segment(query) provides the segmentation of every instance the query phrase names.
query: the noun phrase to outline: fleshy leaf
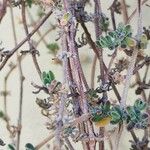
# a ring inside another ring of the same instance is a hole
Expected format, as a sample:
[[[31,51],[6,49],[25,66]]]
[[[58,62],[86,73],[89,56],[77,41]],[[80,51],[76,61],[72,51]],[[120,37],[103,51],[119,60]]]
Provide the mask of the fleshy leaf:
[[[110,111],[110,102],[108,101],[106,102],[102,105],[103,112],[104,110],[106,113]]]
[[[134,104],[134,107],[139,110],[144,110],[145,109],[147,105],[146,102],[142,101],[141,99],[137,99]]]
[[[43,83],[44,81],[44,85],[50,84],[50,82],[48,78],[44,78]]]
[[[119,120],[121,118],[120,114],[116,111],[111,111],[110,116],[111,114],[112,120]]]
[[[35,148],[31,143],[27,143],[25,146],[26,150],[35,150]]]
[[[43,79],[46,78],[47,75],[45,71],[42,73],[42,77]]]
[[[137,43],[136,40],[132,39],[134,38],[126,37],[126,42],[129,47],[135,47]]]
[[[146,35],[144,34],[143,33],[140,39],[142,44],[143,43],[147,44],[148,43],[148,39]]]
[[[8,149],[11,150],[15,150],[15,146],[12,144],[8,144]]]
[[[3,118],[4,116],[4,114],[1,110],[0,112],[0,118]]]
[[[55,77],[52,71],[49,71],[50,81],[52,81],[56,78]]]
[[[94,122],[97,122],[103,119],[104,118],[100,115],[96,115],[96,113],[92,118],[93,123]]]
[[[26,0],[29,7],[30,9],[32,6],[33,1],[31,0]]]
[[[119,123],[121,121],[119,120],[111,120],[110,123],[114,125]]]

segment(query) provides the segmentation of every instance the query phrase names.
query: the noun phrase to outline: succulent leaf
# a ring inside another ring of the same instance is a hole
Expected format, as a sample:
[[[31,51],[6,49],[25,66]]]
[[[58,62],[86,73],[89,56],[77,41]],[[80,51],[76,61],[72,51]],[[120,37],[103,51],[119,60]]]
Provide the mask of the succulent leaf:
[[[26,150],[35,150],[35,148],[31,143],[27,143],[25,146]]]
[[[137,44],[136,40],[134,40],[134,39],[130,37],[126,37],[126,39],[125,39],[128,46],[131,47],[135,47]]]
[[[145,109],[147,105],[146,102],[142,101],[141,99],[137,99],[134,104],[134,107],[139,110],[144,110]]]

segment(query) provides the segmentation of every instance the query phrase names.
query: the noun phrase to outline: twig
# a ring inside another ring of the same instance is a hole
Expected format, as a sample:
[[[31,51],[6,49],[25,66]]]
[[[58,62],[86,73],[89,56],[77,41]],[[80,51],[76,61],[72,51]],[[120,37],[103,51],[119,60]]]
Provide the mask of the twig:
[[[31,21],[31,24],[33,24],[33,27],[36,26],[36,23],[33,17],[32,16],[32,15],[29,10],[28,8],[27,11],[29,17]],[[45,36],[42,38],[41,39],[46,46],[47,44],[47,42],[44,38]],[[42,35],[40,31],[41,30],[37,30],[37,34],[41,37],[42,37]],[[26,25],[27,27],[27,24]]]
[[[128,68],[126,78],[124,89],[122,95],[121,102],[121,106],[124,107],[125,107],[127,98],[128,91],[130,84],[131,76],[132,76],[135,64],[138,52],[138,48],[136,47],[133,52],[132,56],[131,57],[131,61]],[[141,4],[140,0],[138,2],[139,13],[138,24],[137,39],[139,40],[140,37],[142,33],[141,33],[142,31],[141,30],[142,26],[141,21]],[[140,8],[139,6],[140,4]]]
[[[1,4],[0,8],[1,6],[0,11],[0,22],[1,22],[3,18],[6,13],[7,5],[7,0],[3,0],[3,4],[2,2]]]
[[[48,137],[46,138],[41,142],[37,145],[35,146],[35,150],[38,150],[51,140],[53,137],[54,139],[54,133],[50,133]]]
[[[16,46],[10,51],[9,56],[8,54],[0,65],[0,70],[2,70],[2,69],[5,65],[11,56],[21,47],[24,43],[28,41],[28,39],[34,35],[37,31],[44,23],[49,17],[52,13],[52,10],[50,10],[40,22],[35,28],[36,29],[32,29],[34,30],[27,35],[29,36],[27,36]]]
[[[48,44],[46,41],[44,42],[44,38],[52,31],[55,29],[56,29],[56,25],[52,25],[51,28],[48,29],[43,35],[39,35],[40,37],[40,38],[37,42],[36,47],[41,43],[39,42],[43,41],[44,44],[45,42],[45,46],[49,45]]]
[[[127,23],[129,23],[132,19],[136,13],[137,11],[137,7],[131,14],[128,19]],[[143,5],[149,0],[143,0],[142,2],[142,6]]]
[[[6,116],[8,116],[7,111],[7,95],[9,94],[7,90],[7,83],[10,76],[13,71],[16,67],[16,65],[12,64],[10,67],[10,69],[4,79],[4,95],[3,93],[4,97],[4,112]]]
[[[20,142],[21,128],[20,129],[22,122],[22,115],[23,99],[23,83],[24,79],[22,70],[21,61],[20,57],[19,57],[18,53],[16,53],[17,57],[17,59],[19,70],[20,83],[20,87],[19,90],[20,88],[19,103],[19,110],[18,115],[19,113],[18,118],[18,125],[16,125],[20,128],[17,133],[17,140],[16,149],[19,150],[20,148]],[[17,40],[15,26],[13,11],[12,7],[11,6],[10,4],[11,17],[13,32],[15,47],[17,44]]]
[[[103,50],[99,48],[98,51],[99,55],[98,56],[100,57],[98,57],[100,69],[101,78],[103,86],[105,83],[106,76],[105,78],[104,74],[104,70],[103,57]],[[98,17],[96,17],[94,21],[95,29],[96,40],[98,40],[98,39],[102,33],[100,26],[100,20],[101,18],[100,17],[102,16],[98,15]],[[95,8],[94,12],[97,16],[97,14],[102,14],[101,3],[101,1],[99,0],[94,0],[95,4]],[[99,149],[103,150],[105,149],[104,146],[104,141],[100,141],[99,144]],[[99,131],[99,135],[100,133],[103,137],[104,133],[104,128],[100,128]],[[107,97],[107,92],[103,92],[103,97]],[[92,43],[92,40],[91,41]]]
[[[31,38],[28,38],[28,42],[29,46],[32,56],[33,61],[36,69],[38,73],[40,78],[41,78],[41,70],[38,63],[36,56],[36,53],[33,51],[36,51],[33,45],[31,40],[29,39]],[[26,36],[30,35],[29,34],[28,28],[26,20],[26,14],[25,7],[25,3],[26,2],[22,1],[22,17],[25,33],[26,31]]]
[[[68,146],[69,150],[75,150],[72,145],[68,138],[66,137],[65,136],[65,141]]]
[[[95,89],[94,88],[94,84],[95,74],[96,66],[97,56],[95,54],[94,56],[92,64],[91,75],[91,88]]]
[[[133,53],[131,57],[131,62],[130,60],[129,66],[127,70],[127,74],[126,77],[125,84],[122,95],[120,105],[121,103],[121,107],[125,108],[126,106],[126,102],[128,94],[129,87],[130,85],[130,81],[133,74],[133,72],[135,65],[138,52],[138,47],[136,46],[133,51]],[[141,28],[142,28],[142,24],[141,15],[142,13],[141,10],[142,12],[141,7],[141,0],[138,0],[137,4],[138,8],[139,15],[138,20],[138,25],[137,38],[138,42],[139,40],[139,39],[142,33]],[[119,141],[120,136],[117,140],[116,138],[116,145],[117,145],[116,149],[118,149]],[[121,136],[122,132],[121,130],[118,134]],[[125,21],[126,22],[128,20],[125,20]],[[129,18],[125,18],[127,19]]]
[[[127,8],[125,0],[121,0],[120,2],[121,4],[121,8],[124,22],[126,24],[128,20],[128,15]]]

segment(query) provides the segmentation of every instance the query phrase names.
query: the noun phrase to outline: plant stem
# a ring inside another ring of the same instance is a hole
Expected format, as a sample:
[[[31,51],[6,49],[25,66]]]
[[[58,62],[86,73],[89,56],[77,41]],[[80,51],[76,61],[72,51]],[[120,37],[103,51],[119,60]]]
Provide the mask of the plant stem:
[[[129,66],[128,68],[126,77],[125,84],[122,95],[121,102],[121,106],[124,107],[126,106],[126,102],[128,94],[128,92],[130,84],[131,77],[132,77],[135,65],[138,52],[138,48],[136,46],[133,51],[133,53],[131,57],[131,62],[130,60]],[[141,12],[141,2],[142,1],[138,0],[138,5],[139,13],[138,24],[137,39],[139,43],[139,39],[142,33],[142,27]]]
[[[95,76],[96,66],[97,56],[95,54],[94,56],[92,64],[91,75],[91,88],[94,89],[94,82]]]
[[[128,19],[127,23],[129,23],[132,19],[136,13],[138,9],[136,8],[131,14]],[[143,0],[141,5],[143,5],[149,0]]]
[[[54,133],[50,133],[48,137],[46,138],[41,142],[37,145],[35,146],[35,150],[38,150],[51,140],[53,137],[54,139]]]
[[[33,36],[41,26],[42,26],[52,13],[52,10],[50,10],[45,16],[42,20],[41,18],[41,20],[37,26],[27,35],[29,36],[27,36],[19,43],[18,44],[18,45],[13,48],[10,52],[9,55],[7,55],[0,65],[0,72],[5,65],[9,59],[10,57],[11,59],[11,57],[23,44],[27,42],[29,38]]]
[[[29,37],[28,39],[29,48],[30,50],[32,55],[32,59],[34,63],[36,69],[40,78],[41,78],[41,70],[36,57],[36,52],[34,51],[36,51],[33,45],[31,40],[30,39]],[[24,28],[26,35],[27,37],[29,35],[28,26],[27,25],[26,18],[25,3],[26,2],[22,1],[22,17]]]
[[[100,26],[100,19],[102,18],[100,18],[102,14],[101,3],[101,1],[99,0],[94,0],[95,4],[95,12],[94,12],[97,17],[96,17],[94,21],[95,29],[96,40],[98,40],[98,39],[102,33]],[[105,84],[105,80],[106,78],[104,74],[104,70],[103,57],[103,51],[102,49],[98,49],[99,57],[98,57],[100,68],[100,72],[102,84],[103,85]],[[99,142],[99,148],[100,150],[104,150],[105,149],[104,146],[104,141],[100,141],[102,142]],[[104,136],[105,128],[100,128],[99,130],[99,134],[103,136]],[[107,97],[107,92],[103,92],[103,97]]]
[[[21,61],[20,57],[19,57],[18,53],[16,53],[17,57],[17,59],[19,70],[20,83],[20,87],[19,90],[20,88],[19,103],[19,111],[18,115],[19,113],[18,120],[18,128],[20,128],[22,123],[22,115],[23,99],[23,83],[24,79],[22,70]],[[16,32],[14,18],[13,10],[10,4],[11,17],[13,32],[15,46],[17,45],[17,41]],[[19,150],[20,148],[20,141],[21,129],[19,129],[17,133],[17,140],[16,149]]]
[[[73,147],[71,143],[67,137],[65,137],[65,141],[69,148],[69,150],[75,150]]]
[[[128,20],[128,15],[127,8],[125,0],[121,0],[120,3],[121,3],[121,7],[123,18],[123,19],[125,23],[126,24]]]

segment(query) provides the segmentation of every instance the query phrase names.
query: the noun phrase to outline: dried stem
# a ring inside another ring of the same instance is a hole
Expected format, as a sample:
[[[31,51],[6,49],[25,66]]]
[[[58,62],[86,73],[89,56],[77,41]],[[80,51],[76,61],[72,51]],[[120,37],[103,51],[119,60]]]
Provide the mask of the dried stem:
[[[0,65],[0,70],[2,70],[2,69],[5,65],[9,59],[22,45],[28,41],[28,39],[32,37],[37,31],[44,23],[49,17],[52,13],[52,11],[51,9],[39,23],[35,28],[34,30],[33,28],[33,31],[29,33],[27,37],[26,37],[16,46],[10,51],[9,55],[7,55]]]
[[[65,141],[69,149],[70,150],[75,150],[72,145],[68,138],[66,137],[65,136]]]
[[[138,52],[138,48],[136,46],[133,51],[133,54],[132,54],[130,63],[128,68],[126,77],[125,84],[122,95],[121,102],[121,106],[124,107],[126,106],[126,102],[129,88],[130,84],[131,77],[132,77],[135,65]],[[141,28],[142,28],[141,19],[141,1],[139,0],[138,3],[139,13],[138,24],[137,39],[138,41],[142,33]]]
[[[35,147],[36,150],[38,150],[42,147],[52,139],[54,138],[54,133],[50,133],[48,137],[46,138],[41,142],[37,145]]]
[[[101,3],[101,1],[99,0],[94,0],[95,4],[95,13],[97,16],[94,21],[95,29],[96,40],[98,40],[98,39],[102,33],[100,26],[100,18],[101,20],[100,16],[101,18],[100,14],[102,14]],[[99,59],[100,71],[102,83],[104,86],[105,82],[105,78],[106,79],[104,75],[103,56],[103,51],[102,49],[98,49],[99,54],[98,61]],[[102,142],[99,142],[99,149],[104,150],[104,141],[100,141]],[[99,134],[102,135],[104,135],[104,128],[100,128],[99,130]],[[106,96],[107,98],[107,93],[108,92],[103,92],[103,97],[104,97]]]
[[[131,57],[131,62],[130,60],[129,66],[127,70],[127,76],[126,74],[125,84],[122,95],[120,103],[123,108],[127,107],[126,106],[126,102],[128,94],[128,92],[130,84],[131,77],[132,77],[135,65],[138,52],[138,48],[136,46],[133,51],[133,53]],[[139,39],[141,35],[141,30],[142,26],[141,21],[142,23],[141,18],[141,1],[139,0],[138,3],[139,14],[138,23],[137,39],[139,40]],[[122,131],[121,131],[117,134],[119,134],[119,136],[116,140],[116,149],[118,149],[119,143],[119,138],[121,137]],[[128,19],[127,17],[126,19],[124,15],[124,18],[125,24]]]
[[[36,52],[34,51],[36,51],[33,45],[31,40],[30,39],[29,37],[28,39],[29,49],[30,49],[32,56],[33,61],[36,69],[38,73],[40,78],[41,78],[41,70],[38,63],[36,56]],[[25,31],[26,32],[26,36],[29,36],[28,25],[27,27],[26,16],[25,5],[25,1],[22,1],[22,18]]]
[[[20,148],[20,144],[21,128],[20,128],[22,125],[22,116],[23,100],[23,83],[24,79],[22,69],[21,60],[18,54],[19,53],[16,53],[17,57],[17,59],[19,70],[20,85],[19,90],[20,88],[19,103],[19,110],[18,115],[19,113],[18,118],[18,125],[17,125],[20,130],[18,130],[17,135],[17,140],[16,149],[19,150]],[[17,45],[17,41],[16,32],[14,18],[13,10],[10,4],[11,17],[13,32],[15,46]]]
[[[128,16],[127,7],[125,0],[121,0],[120,3],[121,3],[121,7],[123,18],[123,19],[125,23],[126,24],[128,20]]]
[[[128,23],[132,20],[132,19],[136,13],[138,9],[136,8],[131,14],[128,18],[127,24]],[[149,0],[143,0],[141,4],[142,5],[143,5]]]
[[[94,82],[95,76],[96,66],[97,56],[95,54],[94,56],[92,64],[91,75],[91,88],[95,89],[94,88]]]

